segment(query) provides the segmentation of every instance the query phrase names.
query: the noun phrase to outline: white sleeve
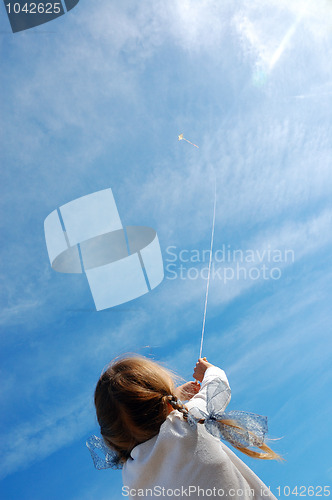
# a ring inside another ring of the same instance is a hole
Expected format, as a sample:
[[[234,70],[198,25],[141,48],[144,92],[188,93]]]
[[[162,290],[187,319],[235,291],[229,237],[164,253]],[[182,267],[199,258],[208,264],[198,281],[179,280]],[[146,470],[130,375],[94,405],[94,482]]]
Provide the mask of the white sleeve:
[[[200,409],[205,412],[207,411],[206,405],[207,397],[207,386],[212,380],[219,379],[225,383],[229,387],[229,383],[226,375],[224,371],[218,367],[214,366],[210,366],[205,372],[203,380],[199,392],[192,397],[185,405],[189,409],[194,407],[198,407]]]

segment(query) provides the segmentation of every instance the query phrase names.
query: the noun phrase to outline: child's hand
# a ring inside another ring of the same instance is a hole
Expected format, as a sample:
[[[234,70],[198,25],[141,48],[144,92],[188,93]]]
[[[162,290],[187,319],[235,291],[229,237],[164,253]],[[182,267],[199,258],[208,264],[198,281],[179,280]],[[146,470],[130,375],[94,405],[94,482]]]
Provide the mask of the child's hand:
[[[185,401],[191,399],[194,395],[198,393],[200,389],[200,385],[198,382],[190,381],[180,386],[175,389],[175,394],[180,400]]]
[[[207,362],[206,358],[199,358],[198,362],[197,362],[194,370],[193,377],[200,382],[202,382],[205,372],[208,367],[213,366],[211,363]]]

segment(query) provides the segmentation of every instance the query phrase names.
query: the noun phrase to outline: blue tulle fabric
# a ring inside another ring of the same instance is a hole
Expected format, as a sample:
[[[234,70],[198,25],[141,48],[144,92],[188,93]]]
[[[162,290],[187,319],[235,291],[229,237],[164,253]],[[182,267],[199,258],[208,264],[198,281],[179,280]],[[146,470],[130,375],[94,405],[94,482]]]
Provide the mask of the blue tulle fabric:
[[[195,427],[200,420],[204,419],[204,425],[207,431],[214,436],[228,442],[234,446],[241,447],[256,447],[262,445],[268,430],[267,421],[267,417],[244,411],[234,411],[224,412],[231,398],[231,390],[222,380],[215,380],[207,385],[207,413],[196,407],[189,410],[187,420],[191,427]],[[232,427],[222,422],[230,419],[234,425],[239,427]]]
[[[197,407],[193,407],[188,411],[187,420],[188,424],[194,429],[200,421],[207,431],[214,436],[231,444],[236,447],[244,447],[244,448],[261,446],[268,431],[267,421],[267,417],[244,411],[234,411],[224,412],[231,398],[231,389],[222,381],[217,379],[207,384],[207,413]],[[106,445],[103,439],[96,436],[92,436],[87,440],[86,444],[91,454],[96,469],[122,469],[122,463],[117,453]],[[231,420],[235,427],[222,422]]]
[[[122,469],[122,463],[117,452],[109,448],[106,444],[103,439],[93,435],[86,441],[86,445],[90,452],[95,468],[99,470],[111,468],[114,469]]]

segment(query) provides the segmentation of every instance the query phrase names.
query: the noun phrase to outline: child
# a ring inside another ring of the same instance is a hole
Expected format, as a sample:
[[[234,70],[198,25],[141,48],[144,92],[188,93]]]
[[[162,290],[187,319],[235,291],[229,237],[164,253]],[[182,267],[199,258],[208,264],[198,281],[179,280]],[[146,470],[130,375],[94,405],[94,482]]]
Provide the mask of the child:
[[[186,498],[196,499],[206,497],[232,499],[275,499],[275,497],[259,478],[221,441],[220,437],[229,441],[238,449],[252,457],[266,459],[281,459],[263,441],[265,431],[264,426],[265,418],[244,412],[223,412],[230,399],[229,384],[224,371],[201,358],[197,362],[193,375],[196,380],[175,388],[173,374],[158,364],[143,357],[135,356],[117,360],[111,364],[98,381],[95,392],[96,413],[104,441],[116,454],[123,467],[123,496],[146,498],[165,496],[169,498]],[[249,447],[256,446],[261,451],[253,451]],[[180,400],[190,400],[184,406]]]

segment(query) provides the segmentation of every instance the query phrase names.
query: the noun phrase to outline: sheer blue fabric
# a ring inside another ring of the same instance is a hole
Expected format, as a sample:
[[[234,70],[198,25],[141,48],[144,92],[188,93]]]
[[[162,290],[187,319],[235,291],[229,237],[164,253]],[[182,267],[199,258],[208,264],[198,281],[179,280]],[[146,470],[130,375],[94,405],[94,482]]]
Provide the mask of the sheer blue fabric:
[[[231,390],[222,380],[213,380],[207,387],[207,413],[196,407],[189,410],[187,420],[190,426],[195,427],[199,421],[204,420],[204,424],[207,431],[214,436],[230,443],[234,446],[242,447],[259,446],[263,444],[265,436],[268,430],[267,421],[267,417],[244,411],[236,411],[224,412],[231,398]],[[240,428],[232,427],[222,422],[226,420],[232,420],[235,426]]]
[[[93,435],[86,441],[86,445],[90,452],[95,468],[99,470],[111,468],[114,469],[122,469],[122,462],[117,452],[109,448],[106,444],[103,439]]]

